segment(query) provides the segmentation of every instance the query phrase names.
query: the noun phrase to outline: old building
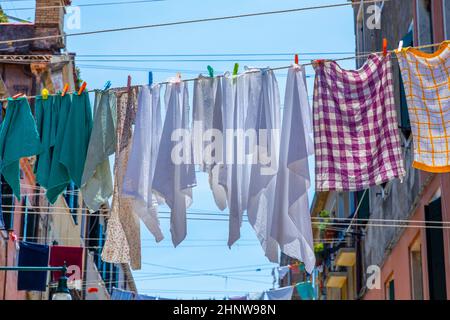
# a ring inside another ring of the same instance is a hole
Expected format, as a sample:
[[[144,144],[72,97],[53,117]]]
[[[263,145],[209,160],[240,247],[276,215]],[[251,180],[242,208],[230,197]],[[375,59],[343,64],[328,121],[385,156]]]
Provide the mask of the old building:
[[[91,213],[84,207],[82,197],[73,183],[67,189],[59,198],[54,205],[50,205],[45,196],[45,190],[36,184],[33,168],[34,158],[21,159],[21,188],[22,198],[20,202],[12,196],[11,189],[4,180],[1,186],[0,238],[0,266],[16,266],[18,254],[17,250],[19,241],[35,242],[42,244],[81,247],[85,248],[83,256],[82,281],[72,281],[68,283],[73,299],[109,299],[113,287],[136,292],[135,284],[128,265],[114,265],[102,262],[100,256],[105,236],[105,217],[108,207],[101,212]],[[0,99],[20,93],[30,96],[40,94],[41,89],[47,88],[51,94],[63,89],[64,84],[69,84],[69,91],[78,89],[73,58],[74,54],[66,53],[64,37],[43,40],[14,42],[6,45],[0,44]],[[65,6],[70,4],[70,0],[36,0],[35,23],[0,23],[0,41],[15,39],[24,39],[50,35],[62,35],[64,31],[64,22]],[[42,293],[17,291],[17,272],[0,272],[0,299],[49,299],[57,284],[51,282],[47,291]],[[30,99],[32,111],[34,101]]]
[[[393,60],[395,97],[401,139],[407,173],[403,181],[395,180],[384,185],[371,188],[363,198],[363,193],[317,193],[312,208],[313,219],[324,210],[331,213],[331,221],[339,230],[337,239],[325,244],[323,283],[323,299],[448,299],[450,295],[450,233],[448,229],[440,228],[443,222],[450,222],[450,174],[431,174],[412,168],[413,154],[413,144],[405,95],[398,65],[394,56]],[[364,53],[381,51],[383,38],[388,40],[388,49],[396,49],[402,39],[405,47],[438,43],[450,37],[450,0],[426,0],[380,1],[376,4],[353,0],[356,46],[356,55],[364,55]],[[373,12],[380,12],[379,19],[368,22]],[[372,225],[366,225],[366,218],[379,222]],[[362,58],[357,61],[357,68],[361,67],[366,59]],[[321,240],[316,227],[315,238]],[[347,198],[348,206],[340,199]],[[430,224],[439,228],[429,228]],[[429,52],[434,49],[422,49]]]

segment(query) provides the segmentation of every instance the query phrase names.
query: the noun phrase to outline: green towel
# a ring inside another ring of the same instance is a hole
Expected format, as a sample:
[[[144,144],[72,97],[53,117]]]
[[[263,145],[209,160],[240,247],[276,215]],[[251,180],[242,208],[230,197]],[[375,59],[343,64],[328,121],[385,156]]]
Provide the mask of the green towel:
[[[55,126],[55,134],[53,155],[51,159],[50,172],[47,183],[47,198],[51,204],[54,204],[58,197],[66,188],[70,181],[70,177],[66,167],[59,161],[64,141],[64,136],[68,118],[69,112],[71,108],[71,100],[70,95],[66,95],[63,97],[57,94],[53,99],[53,111],[57,116]]]
[[[5,118],[2,123],[0,130],[0,171],[6,181],[11,187],[15,196],[20,200],[20,177],[19,162],[21,158],[35,155],[41,153],[41,145],[39,136],[34,119],[32,115],[28,101],[26,97],[16,99],[8,98],[8,105]]]
[[[43,187],[48,188],[48,182],[50,174],[51,162],[53,154],[53,148],[55,143],[56,137],[57,113],[58,108],[55,108],[53,101],[53,96],[48,96],[48,98],[44,99],[40,96],[36,97],[35,110],[35,114],[37,129],[41,139],[42,151],[37,158],[34,170],[37,182]]]
[[[99,210],[100,206],[110,198],[113,192],[113,184],[109,158],[115,151],[116,143],[116,119],[117,115],[116,108],[116,95],[111,91],[97,91],[95,95],[94,112],[94,122],[88,148],[85,166],[83,174],[81,191],[83,195],[83,199],[87,207],[93,212]]]
[[[303,283],[298,283],[296,286],[297,291],[302,300],[314,300],[314,290],[312,286],[311,282],[301,282]]]
[[[72,98],[72,104],[67,123],[64,136],[64,143],[61,150],[60,158],[60,162],[66,166],[70,177],[77,187],[82,187],[82,178],[85,165],[86,157],[92,129],[92,111],[88,93],[85,92],[80,95],[74,94]]]

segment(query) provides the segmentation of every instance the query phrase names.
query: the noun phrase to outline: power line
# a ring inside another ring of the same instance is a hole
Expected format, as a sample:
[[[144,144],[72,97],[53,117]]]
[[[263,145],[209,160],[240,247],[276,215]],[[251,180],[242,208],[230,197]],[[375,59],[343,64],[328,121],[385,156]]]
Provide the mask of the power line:
[[[16,11],[24,11],[33,10],[40,9],[38,10],[47,9],[57,9],[61,8],[80,7],[86,7],[105,6],[124,5],[135,4],[139,4],[155,2],[163,2],[167,0],[136,0],[134,1],[127,1],[115,2],[93,3],[83,4],[64,6],[58,5],[60,6],[50,6],[28,7],[20,7],[11,9],[7,8],[2,9],[6,11],[12,10]],[[12,3],[17,1],[8,1],[5,3]]]
[[[32,41],[53,39],[66,37],[83,36],[95,34],[109,33],[116,32],[136,30],[182,25],[193,24],[207,22],[229,20],[251,17],[282,14],[321,9],[334,8],[354,5],[353,2],[348,2],[344,3],[327,5],[306,7],[290,9],[271,11],[260,12],[226,16],[198,19],[152,24],[117,28],[105,29],[90,31],[66,34],[42,36],[38,37],[5,40],[0,42],[0,44],[10,44],[16,42],[25,42]],[[365,3],[378,3],[380,0],[372,0],[370,1],[365,1]],[[388,2],[393,0],[384,0]]]

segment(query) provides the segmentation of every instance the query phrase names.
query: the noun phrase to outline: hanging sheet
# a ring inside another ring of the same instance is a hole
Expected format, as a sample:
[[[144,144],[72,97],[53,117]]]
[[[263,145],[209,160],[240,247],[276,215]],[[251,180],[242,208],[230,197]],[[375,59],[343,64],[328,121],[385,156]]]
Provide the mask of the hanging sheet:
[[[130,156],[128,163],[123,185],[123,196],[131,199],[134,211],[138,215],[155,238],[158,243],[164,238],[160,228],[158,216],[158,200],[152,191],[152,186],[160,140],[162,132],[162,125],[160,95],[160,85],[156,85],[151,87],[145,86],[141,88],[138,99],[138,108],[136,116],[134,133]]]
[[[292,300],[293,290],[294,292],[294,286],[287,286],[289,287],[285,287],[268,291],[266,293],[268,300]]]
[[[20,175],[19,162],[21,158],[35,155],[40,153],[42,149],[39,136],[34,119],[32,115],[26,96],[16,99],[9,98],[5,118],[2,123],[0,129],[0,172],[11,187],[14,194],[19,201],[21,200],[20,189]]]
[[[91,135],[87,151],[87,155],[82,180],[82,185],[81,190],[84,202],[91,212],[98,211],[102,204],[106,203],[113,193],[113,182],[110,165],[109,158],[115,151],[116,143],[116,124],[117,120],[116,101],[116,97],[114,93],[110,91],[95,91],[94,116],[94,121]]]
[[[387,182],[395,178],[402,178],[405,174],[400,144],[393,89],[391,60],[389,56],[371,54],[363,66],[357,70],[344,70],[334,61],[325,61],[313,64],[316,72],[314,98],[314,128],[316,163],[316,191],[357,191]]]
[[[278,85],[273,71],[264,69],[252,69],[241,77],[247,82],[248,93],[246,127],[248,133],[244,148],[248,151],[251,156],[250,178],[249,182],[247,212],[249,222],[255,230],[258,238],[268,259],[273,262],[278,262],[279,256],[277,243],[271,236],[271,227],[273,223],[273,212],[276,187],[279,156],[280,122],[280,99]],[[251,131],[254,135],[251,139]]]
[[[422,170],[435,173],[450,172],[450,56],[450,41],[444,41],[435,53],[426,53],[413,48],[403,48],[397,55],[404,85],[414,143],[414,158],[413,167]]]
[[[201,76],[194,82],[193,111],[193,118],[192,133],[194,160],[195,164],[200,166],[201,170],[209,174],[209,182],[216,204],[220,210],[224,210],[227,206],[226,201],[226,192],[219,182],[219,176],[220,164],[223,164],[223,141],[222,137],[224,132],[223,127],[222,94],[222,82],[221,77],[210,78]]]
[[[20,242],[20,247],[19,251],[18,264],[19,267],[48,267],[49,257],[49,247],[46,245],[24,242]],[[37,291],[44,292],[47,290],[47,271],[18,271],[17,290]]]
[[[177,246],[185,239],[187,232],[186,210],[192,204],[192,188],[196,185],[195,168],[193,160],[189,123],[189,112],[188,89],[186,83],[182,82],[167,84],[165,96],[166,108],[167,111],[163,128],[161,141],[158,153],[153,184],[153,189],[165,202],[171,209],[171,231],[173,245]]]
[[[131,146],[132,132],[132,125],[136,112],[138,91],[138,87],[133,87],[126,91],[120,91],[116,92],[117,98],[117,113],[116,148],[114,172],[114,188],[111,213],[107,226],[107,238],[102,253],[102,260],[111,263],[130,263],[132,269],[137,270],[141,268],[141,244],[139,219],[133,210],[133,205],[131,199],[122,196],[123,179],[125,174]]]
[[[312,128],[312,120],[311,109],[308,102],[305,73],[302,67],[294,66],[289,69],[288,73],[285,97],[281,138],[281,148],[279,156],[279,167],[276,178],[275,197],[273,201],[273,215],[270,234],[279,244],[282,252],[291,257],[304,262],[309,273],[313,270],[315,263],[311,222],[308,197],[308,190],[310,186],[310,177],[308,159],[313,153]]]

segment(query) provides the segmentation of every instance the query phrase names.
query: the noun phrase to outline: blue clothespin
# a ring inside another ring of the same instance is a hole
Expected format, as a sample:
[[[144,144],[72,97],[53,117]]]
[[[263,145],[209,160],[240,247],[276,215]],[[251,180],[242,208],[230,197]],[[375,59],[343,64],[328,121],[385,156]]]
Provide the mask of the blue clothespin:
[[[111,81],[108,80],[105,84],[104,89],[104,91],[108,90],[111,86],[112,85]]]
[[[208,64],[207,69],[209,73],[209,75],[212,79],[214,76],[214,69],[209,65]]]
[[[153,83],[153,74],[150,70],[148,76],[148,84],[150,87]]]

